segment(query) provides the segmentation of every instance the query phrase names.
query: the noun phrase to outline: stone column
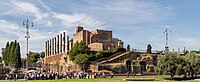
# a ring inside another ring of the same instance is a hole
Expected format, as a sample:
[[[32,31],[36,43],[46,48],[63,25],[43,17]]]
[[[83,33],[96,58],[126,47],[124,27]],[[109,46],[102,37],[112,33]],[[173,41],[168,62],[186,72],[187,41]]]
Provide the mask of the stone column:
[[[49,54],[51,57],[51,39],[48,41],[50,41],[49,46]]]
[[[54,38],[54,55],[56,55],[56,51],[57,47],[55,46],[57,46],[56,42],[57,40],[55,36]]]
[[[57,43],[56,41],[57,45],[57,51],[56,49],[58,55],[59,53],[59,35],[57,35]]]
[[[66,44],[65,32],[63,32],[63,36],[62,39],[63,39],[62,43],[63,41],[62,46],[63,44],[62,48],[62,52],[65,52],[65,42]]]
[[[69,49],[69,36],[67,36],[67,48],[66,50],[68,53]]]
[[[47,56],[47,42],[45,40],[45,59]]]
[[[48,56],[50,56],[50,40],[48,40]]]
[[[62,44],[63,46],[62,41],[63,43],[62,38],[62,34],[60,34],[60,47],[59,45],[60,49],[60,51],[59,49],[60,53],[62,53]]]
[[[49,55],[49,41],[47,41],[47,58]]]
[[[54,55],[54,38],[52,38],[52,50],[51,48],[52,52],[52,55]]]

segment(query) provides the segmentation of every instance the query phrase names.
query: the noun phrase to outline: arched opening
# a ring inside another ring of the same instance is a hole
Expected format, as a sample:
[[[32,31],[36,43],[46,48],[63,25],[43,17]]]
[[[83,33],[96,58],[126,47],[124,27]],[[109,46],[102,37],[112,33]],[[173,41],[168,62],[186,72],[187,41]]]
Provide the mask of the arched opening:
[[[127,71],[129,71],[130,73],[131,69],[131,61],[130,60],[126,60],[126,65]]]
[[[146,72],[146,62],[145,61],[141,61],[140,63],[141,67],[141,72]]]

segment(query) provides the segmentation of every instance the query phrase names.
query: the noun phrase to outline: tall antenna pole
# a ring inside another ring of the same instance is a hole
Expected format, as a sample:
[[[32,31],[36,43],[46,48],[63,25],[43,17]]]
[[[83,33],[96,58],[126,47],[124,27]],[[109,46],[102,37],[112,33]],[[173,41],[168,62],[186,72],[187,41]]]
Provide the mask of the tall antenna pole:
[[[30,23],[32,28],[33,26],[33,22],[29,22],[28,18],[27,20],[24,20],[23,22],[23,26],[25,26],[27,30],[26,32],[26,36],[25,37],[27,41],[27,52],[26,56],[27,54],[26,63],[26,69],[27,71],[29,67],[28,66],[28,52],[29,54],[28,49],[28,41],[30,37],[29,34],[29,25]]]
[[[171,30],[167,29],[164,31],[164,33],[166,36],[166,41],[165,52],[168,52],[169,51],[168,40],[168,32],[171,32]]]

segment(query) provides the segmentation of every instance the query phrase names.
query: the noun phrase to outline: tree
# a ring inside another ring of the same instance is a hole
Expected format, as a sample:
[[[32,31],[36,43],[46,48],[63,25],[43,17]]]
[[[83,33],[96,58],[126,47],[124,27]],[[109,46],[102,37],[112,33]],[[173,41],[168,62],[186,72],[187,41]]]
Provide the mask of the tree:
[[[7,42],[4,52],[2,55],[3,59],[5,64],[8,64],[8,60],[9,48],[9,42]]]
[[[186,54],[185,58],[184,56],[186,63],[185,68],[184,66],[185,71],[190,73],[192,78],[196,77],[197,74],[200,73],[200,55],[195,52],[191,52],[193,53]]]
[[[15,40],[14,42],[12,41],[9,45],[9,42],[7,42],[3,56],[3,60],[5,61],[5,64],[19,68],[21,67],[21,58],[20,47],[19,43]]]
[[[148,44],[147,49],[147,53],[149,54],[153,53],[151,51],[152,48],[150,44]]]
[[[30,51],[28,57],[27,58],[28,62],[35,63],[41,58],[44,58],[45,57],[45,53],[43,52],[34,52]]]
[[[171,75],[171,77],[172,79],[174,75],[179,75],[183,74],[184,70],[182,69],[183,67],[184,60],[179,54],[175,53],[167,52],[168,53],[164,53],[164,55],[160,55],[158,58],[157,66],[156,66],[155,70],[158,74],[163,75]]]
[[[21,44],[17,43],[14,54],[14,58],[16,58],[13,60],[16,60],[12,62],[14,62],[14,66],[17,68],[21,68],[22,64],[21,59],[20,46],[20,45]]]
[[[74,62],[79,65],[82,69],[84,69],[84,65],[89,64],[89,62],[88,55],[86,54],[79,54],[77,55],[76,56]]]
[[[9,63],[12,67],[14,64],[14,60],[15,62],[14,58],[15,60],[14,54],[16,46],[16,39],[15,42],[11,42],[11,43],[10,47],[11,45],[10,50],[9,57],[10,61],[9,59]]]
[[[130,51],[130,45],[128,43],[127,47],[127,51]]]
[[[45,56],[45,52],[41,52],[40,54],[41,58],[44,58]]]
[[[71,61],[72,59],[72,61],[76,59],[74,58],[79,54],[86,54],[88,50],[88,47],[85,42],[81,41],[82,42],[75,42],[74,46],[72,48],[69,53],[69,57]]]

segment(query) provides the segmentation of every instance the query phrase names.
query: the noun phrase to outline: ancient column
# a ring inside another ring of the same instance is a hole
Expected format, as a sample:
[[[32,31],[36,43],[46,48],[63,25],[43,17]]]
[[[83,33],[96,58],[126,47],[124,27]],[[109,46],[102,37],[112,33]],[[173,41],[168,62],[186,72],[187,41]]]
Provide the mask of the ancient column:
[[[69,36],[67,36],[67,48],[66,50],[68,53],[69,49]]]
[[[49,41],[47,39],[47,58],[49,55]]]
[[[57,51],[56,49],[58,55],[59,53],[59,44],[60,46],[59,41],[59,35],[57,35],[57,43],[56,41],[57,45]]]
[[[55,46],[57,46],[56,42],[57,40],[55,36],[54,38],[54,55],[56,55],[56,51],[57,47]]]
[[[51,48],[52,52],[52,55],[54,55],[54,38],[52,38],[52,50]]]
[[[51,57],[51,39],[48,41],[50,41],[49,46],[49,54]]]
[[[63,43],[62,38],[62,34],[60,34],[60,47],[59,45],[60,49],[60,53],[62,53],[62,44],[63,46],[62,41]]]
[[[45,40],[45,59],[47,56],[47,42]]]
[[[50,56],[50,40],[48,40],[48,56]]]
[[[63,38],[62,36],[63,40],[62,43],[63,41],[62,46],[63,44],[62,48],[62,52],[64,53],[65,51],[65,45],[66,41],[65,36],[65,32],[63,32]]]

